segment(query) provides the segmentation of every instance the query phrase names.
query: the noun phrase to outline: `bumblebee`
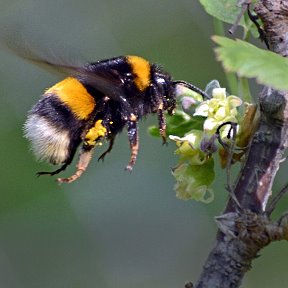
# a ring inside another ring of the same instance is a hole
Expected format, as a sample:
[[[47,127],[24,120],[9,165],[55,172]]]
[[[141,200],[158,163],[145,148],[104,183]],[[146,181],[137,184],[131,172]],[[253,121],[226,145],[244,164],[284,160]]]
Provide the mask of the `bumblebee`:
[[[32,142],[32,148],[38,159],[47,161],[55,165],[63,165],[58,169],[52,172],[39,172],[38,175],[54,175],[64,170],[72,161],[79,146],[81,146],[76,172],[70,177],[56,179],[60,183],[69,183],[78,179],[87,168],[92,156],[93,148],[104,140],[109,141],[109,148],[98,158],[103,160],[106,155],[111,151],[116,137],[125,127],[127,131],[131,154],[126,170],[131,171],[136,161],[139,147],[138,121],[145,116],[152,113],[158,114],[159,131],[164,143],[166,142],[166,127],[164,111],[172,115],[176,105],[176,91],[177,85],[183,85],[207,97],[206,93],[193,85],[184,81],[173,81],[170,75],[162,70],[158,65],[152,64],[141,57],[135,56],[121,56],[88,64],[82,67],[77,67],[58,65],[62,69],[74,72],[70,76],[46,90],[38,102],[29,113],[27,120],[24,126],[25,136]],[[42,61],[49,65],[56,66],[48,61]]]

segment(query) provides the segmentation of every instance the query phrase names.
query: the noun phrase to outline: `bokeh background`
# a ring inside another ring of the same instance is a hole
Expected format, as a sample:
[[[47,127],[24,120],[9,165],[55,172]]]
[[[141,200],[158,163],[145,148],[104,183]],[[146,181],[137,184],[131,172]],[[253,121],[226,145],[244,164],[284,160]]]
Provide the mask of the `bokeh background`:
[[[161,146],[161,140],[148,135],[146,127],[157,122],[155,115],[140,124],[140,154],[132,174],[125,172],[124,168],[129,158],[128,140],[125,131],[118,137],[112,153],[101,163],[96,160],[102,151],[95,151],[95,157],[86,173],[75,183],[68,185],[57,185],[51,177],[35,178],[36,171],[54,169],[48,165],[37,163],[29,148],[29,144],[22,136],[22,128],[27,112],[45,89],[62,79],[57,75],[43,70],[4,49],[0,51],[0,196],[0,288],[64,288],[165,287],[183,287],[186,280],[196,280],[214,240],[216,229],[213,217],[222,212],[228,194],[224,191],[225,173],[219,170],[214,186],[216,199],[209,205],[193,202],[186,202],[176,199],[173,189],[174,181],[169,169],[177,163],[177,158],[173,154],[175,147],[173,143],[166,147]],[[159,63],[177,79],[187,80],[202,88],[212,79],[217,79],[225,86],[225,79],[220,64],[216,62],[210,37],[213,33],[213,21],[203,10],[197,0],[164,1],[68,0],[0,0],[0,30],[14,34],[13,27],[17,27],[16,42],[22,39],[37,49],[49,51],[67,59],[77,57],[93,61],[125,54],[140,55],[154,62]],[[286,287],[288,246],[284,242],[271,245],[261,252],[262,256],[253,263],[253,269],[246,276],[243,287]],[[286,177],[285,166],[280,173],[274,189],[279,190]],[[74,170],[75,162],[64,174],[69,176]]]

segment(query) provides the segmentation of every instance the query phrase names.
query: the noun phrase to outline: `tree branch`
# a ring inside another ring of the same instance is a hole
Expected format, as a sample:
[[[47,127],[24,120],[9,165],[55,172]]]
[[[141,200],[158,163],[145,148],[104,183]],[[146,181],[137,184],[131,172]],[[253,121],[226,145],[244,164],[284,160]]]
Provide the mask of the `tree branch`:
[[[207,259],[200,277],[196,285],[197,288],[204,287],[224,288],[239,287],[246,272],[250,269],[252,260],[256,258],[260,250],[272,241],[287,239],[287,213],[278,221],[274,223],[270,221],[269,216],[265,213],[266,205],[271,195],[271,191],[274,180],[288,143],[288,106],[287,102],[288,96],[287,92],[277,91],[265,86],[259,97],[260,122],[258,128],[251,141],[249,150],[234,187],[234,193],[242,208],[240,212],[231,198],[228,202],[224,214],[216,219],[219,228],[215,244]],[[288,55],[288,0],[262,0],[257,3],[254,10],[263,23],[265,35],[271,50],[285,57]]]
[[[265,214],[257,214],[251,211],[247,210],[241,213],[230,212],[216,218],[219,229],[218,239],[205,264],[200,279],[195,287],[231,288],[240,286],[242,279],[245,274],[251,267],[251,263],[254,258],[258,257],[258,252],[264,247],[273,241],[288,239],[288,214],[283,215],[280,221],[272,223]]]

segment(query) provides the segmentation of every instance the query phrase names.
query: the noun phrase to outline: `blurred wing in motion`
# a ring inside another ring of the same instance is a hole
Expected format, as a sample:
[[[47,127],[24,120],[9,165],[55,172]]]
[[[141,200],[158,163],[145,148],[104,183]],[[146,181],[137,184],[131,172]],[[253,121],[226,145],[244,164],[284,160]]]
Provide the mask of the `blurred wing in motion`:
[[[55,54],[52,49],[40,49],[35,45],[31,45],[30,41],[28,41],[20,31],[14,31],[10,33],[7,29],[0,35],[0,48],[10,51],[20,57],[42,68],[51,72],[75,77],[80,79],[90,86],[115,100],[120,101],[124,94],[122,87],[122,81],[118,78],[112,76],[110,72],[97,71],[97,69],[90,70],[87,64],[80,63],[79,58],[74,57],[68,60]]]

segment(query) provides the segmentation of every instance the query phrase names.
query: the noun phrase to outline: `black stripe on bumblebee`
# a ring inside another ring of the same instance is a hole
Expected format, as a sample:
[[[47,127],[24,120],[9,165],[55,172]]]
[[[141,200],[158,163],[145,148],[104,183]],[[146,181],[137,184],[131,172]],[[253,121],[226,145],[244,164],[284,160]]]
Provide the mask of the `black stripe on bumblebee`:
[[[201,94],[204,98],[210,98],[207,94],[193,85],[184,81],[173,81],[170,75],[157,66],[138,56],[122,56],[100,61],[81,67],[75,67],[67,65],[58,65],[45,60],[38,61],[49,65],[59,67],[70,72],[72,76],[68,77],[46,90],[38,102],[31,110],[24,126],[25,136],[31,141],[33,151],[40,160],[45,160],[53,164],[62,166],[54,172],[39,172],[38,175],[54,175],[64,170],[72,161],[80,144],[81,146],[76,172],[68,178],[58,178],[56,181],[69,183],[79,178],[87,168],[92,156],[93,148],[105,139],[109,141],[109,147],[98,159],[103,159],[112,149],[116,135],[126,127],[131,151],[131,155],[126,169],[131,171],[136,161],[139,147],[138,121],[144,116],[153,113],[157,113],[160,134],[165,144],[166,140],[166,125],[164,111],[172,115],[176,105],[176,91],[177,85],[185,86],[194,91]]]

